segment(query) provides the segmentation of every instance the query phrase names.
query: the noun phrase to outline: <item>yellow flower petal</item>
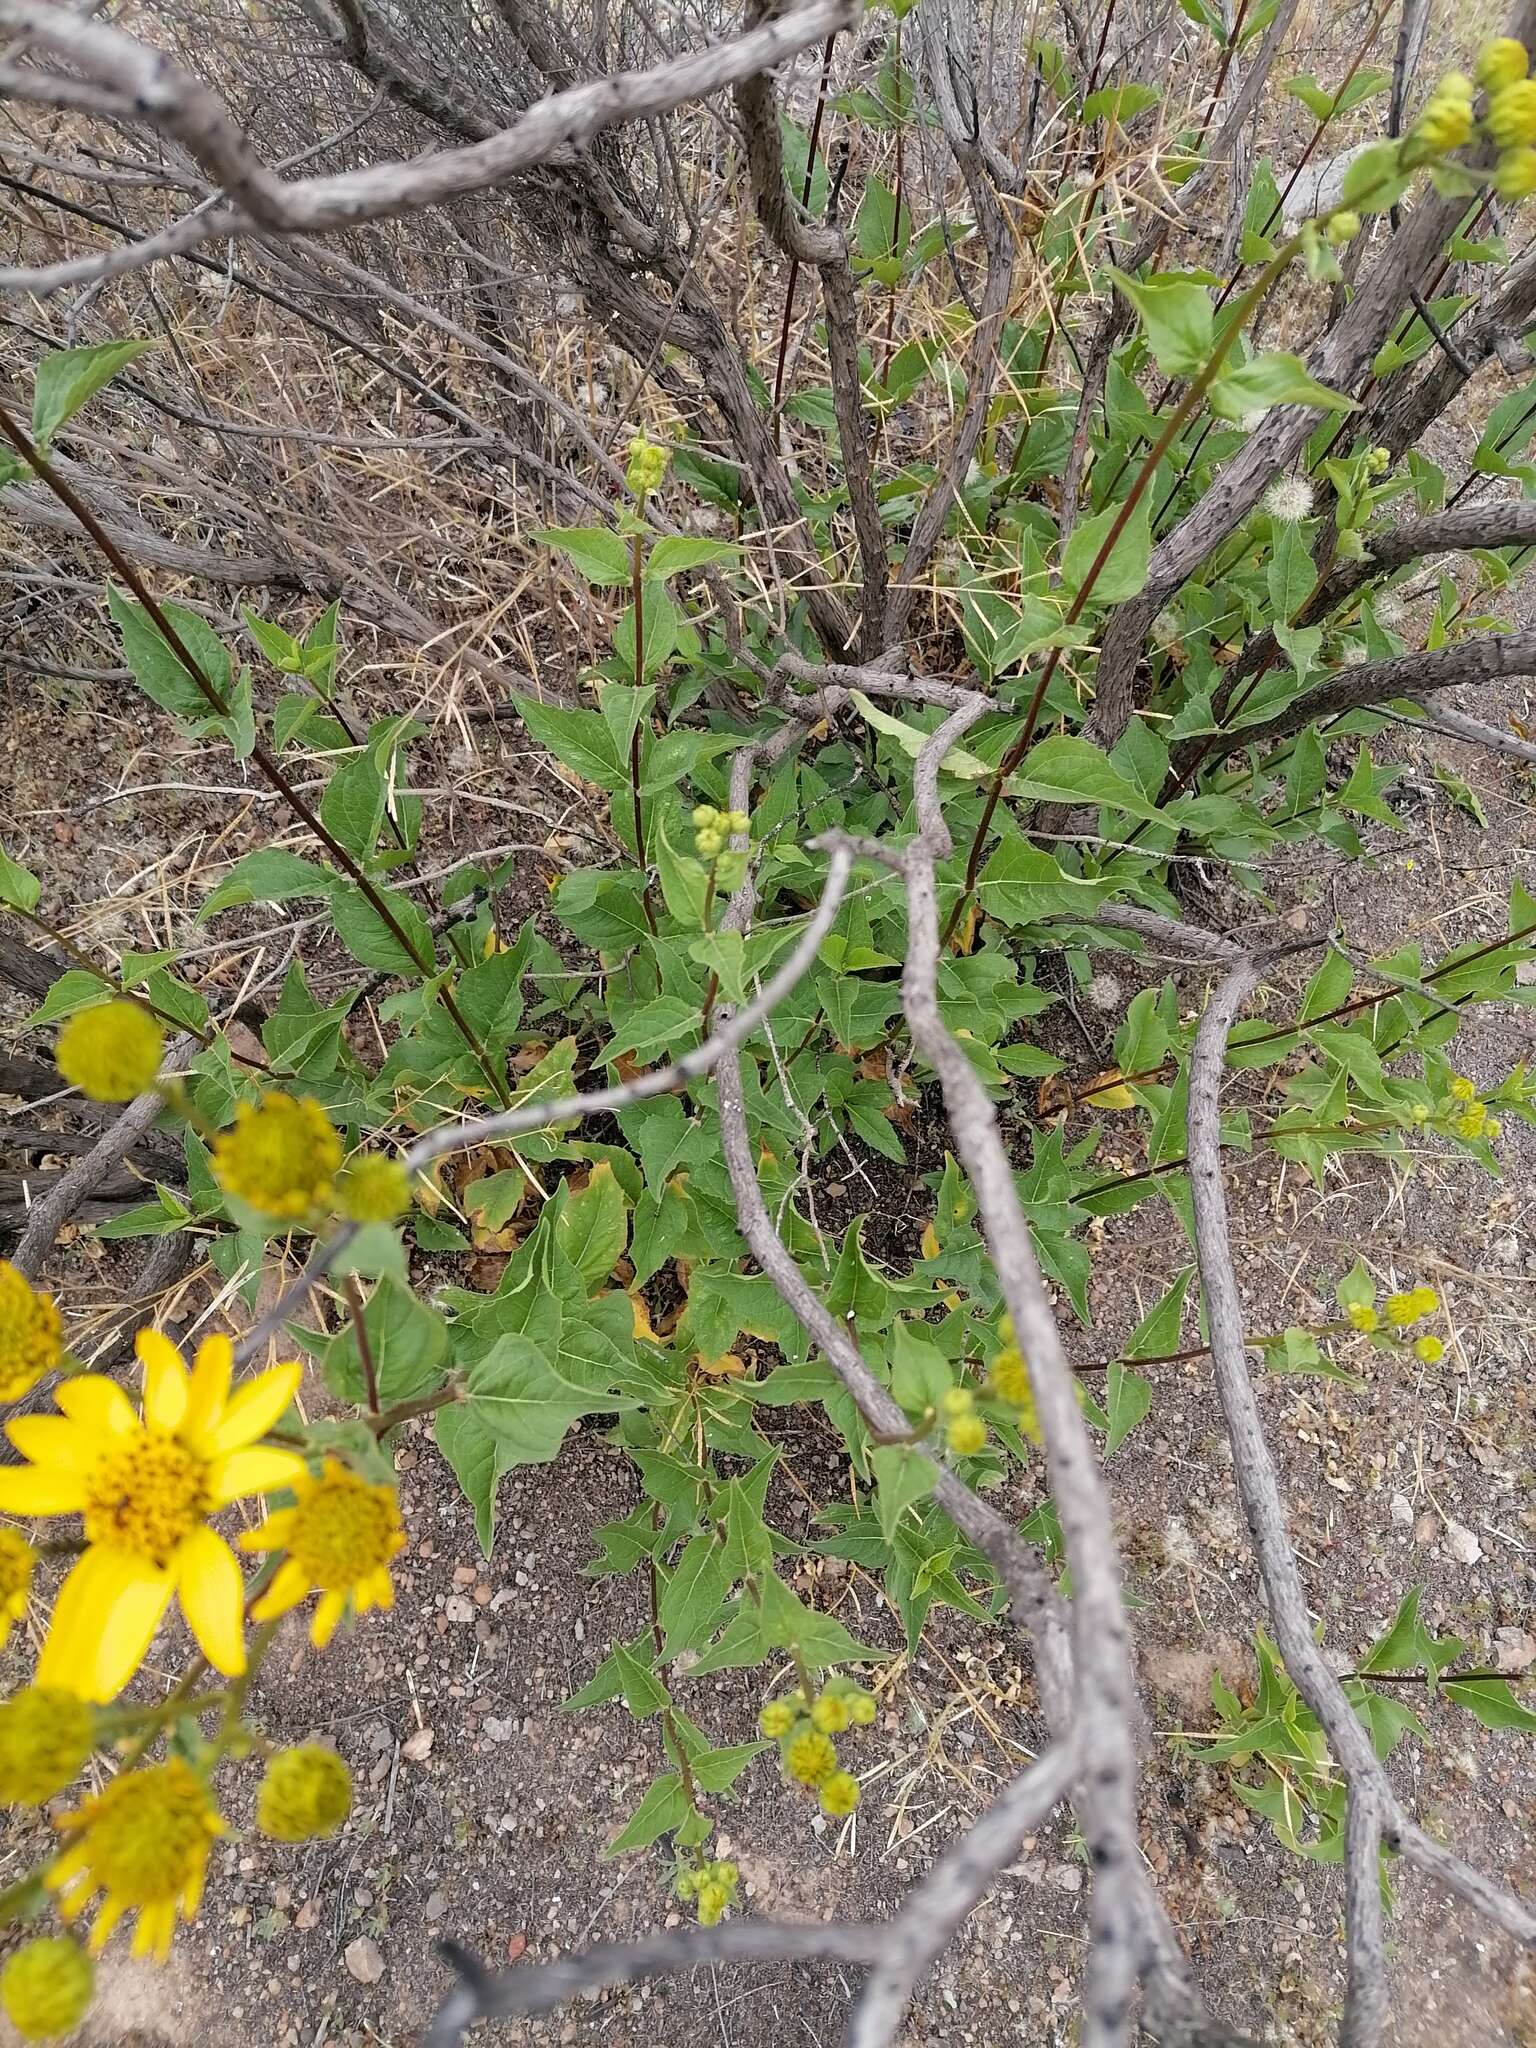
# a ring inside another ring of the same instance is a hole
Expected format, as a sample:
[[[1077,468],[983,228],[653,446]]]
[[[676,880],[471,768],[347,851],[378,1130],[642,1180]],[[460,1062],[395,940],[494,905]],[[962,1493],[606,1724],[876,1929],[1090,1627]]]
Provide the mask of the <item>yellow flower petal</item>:
[[[87,1945],[92,1953],[100,1953],[119,1921],[128,1909],[126,1901],[109,1899],[105,1900],[93,1925]],[[78,1905],[67,1910],[78,1911]]]
[[[81,1374],[64,1379],[54,1391],[54,1400],[61,1411],[86,1428],[109,1435],[130,1434],[139,1427],[139,1420],[125,1391],[114,1381],[100,1374]]]
[[[64,1415],[22,1415],[7,1425],[6,1433],[18,1451],[32,1464],[83,1477],[111,1441],[93,1435]]]
[[[85,1494],[84,1475],[53,1466],[42,1467],[26,1466],[0,1469],[0,1512],[29,1517],[74,1513],[82,1510]]]
[[[303,1600],[310,1589],[308,1579],[302,1568],[289,1558],[280,1566],[267,1590],[253,1606],[252,1615],[255,1620],[264,1621],[284,1614]]]
[[[189,1378],[177,1348],[159,1331],[147,1328],[138,1331],[134,1347],[144,1372],[143,1412],[145,1423],[170,1435],[179,1429],[188,1410]]]
[[[244,1587],[238,1563],[225,1540],[206,1526],[185,1539],[177,1552],[175,1571],[180,1604],[193,1633],[210,1664],[227,1677],[243,1673],[246,1662],[243,1635]]]
[[[229,1398],[233,1367],[233,1347],[228,1336],[217,1333],[204,1339],[197,1350],[192,1373],[189,1406],[183,1427],[184,1435],[190,1443],[200,1447],[202,1439],[217,1423]]]
[[[302,1364],[293,1361],[267,1370],[240,1388],[226,1406],[222,1416],[206,1437],[202,1447],[208,1456],[215,1457],[250,1444],[272,1427],[290,1404],[302,1377]]]
[[[323,1649],[329,1644],[345,1610],[346,1594],[340,1591],[328,1591],[323,1594],[317,1605],[310,1632],[311,1642],[317,1648]]]
[[[290,1484],[305,1470],[304,1460],[296,1453],[265,1446],[254,1446],[228,1453],[214,1461],[209,1467],[208,1482],[212,1506],[221,1507],[242,1496],[264,1494]]]
[[[34,1680],[39,1686],[58,1685],[100,1704],[117,1697],[142,1663],[173,1594],[173,1577],[129,1555],[97,1545],[85,1552],[62,1585]]]
[[[241,1534],[238,1539],[239,1549],[255,1552],[269,1551],[282,1548],[286,1545],[295,1517],[295,1511],[290,1508],[271,1513],[262,1524]]]

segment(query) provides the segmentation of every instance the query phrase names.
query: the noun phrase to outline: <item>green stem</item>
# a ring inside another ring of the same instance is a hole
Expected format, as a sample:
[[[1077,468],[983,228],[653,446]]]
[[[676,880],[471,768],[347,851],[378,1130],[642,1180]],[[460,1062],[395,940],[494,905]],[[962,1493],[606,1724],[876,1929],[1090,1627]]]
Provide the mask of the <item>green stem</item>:
[[[658,929],[650,888],[641,796],[642,771],[640,733],[640,719],[638,715],[630,738],[629,763],[636,855],[642,878],[642,906],[650,932],[655,937]],[[630,536],[631,588],[634,635],[634,674],[637,691],[643,687],[645,676],[644,589],[645,535],[639,526]],[[642,491],[637,494],[637,519],[643,519],[647,495]]]

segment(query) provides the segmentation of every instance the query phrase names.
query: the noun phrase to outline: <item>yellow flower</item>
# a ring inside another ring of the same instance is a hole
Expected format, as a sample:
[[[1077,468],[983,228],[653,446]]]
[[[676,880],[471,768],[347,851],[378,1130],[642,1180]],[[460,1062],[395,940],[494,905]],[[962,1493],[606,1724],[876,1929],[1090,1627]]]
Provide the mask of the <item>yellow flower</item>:
[[[1536,142],[1536,81],[1524,79],[1505,87],[1491,99],[1486,116],[1486,127],[1493,140],[1502,148]]]
[[[637,495],[645,495],[658,489],[664,480],[671,460],[670,451],[649,441],[644,435],[633,438],[629,443],[627,451],[626,484]]]
[[[845,1770],[836,1770],[820,1786],[819,1799],[822,1810],[831,1817],[842,1817],[852,1812],[859,1803],[860,1789],[858,1782],[851,1773]]]
[[[1409,1292],[1399,1292],[1389,1296],[1383,1306],[1387,1320],[1394,1328],[1406,1328],[1419,1319],[1421,1313],[1416,1302],[1416,1294]]]
[[[821,1786],[837,1769],[837,1754],[834,1744],[826,1735],[807,1729],[789,1743],[785,1752],[785,1766],[792,1780],[809,1787]]]
[[[1523,144],[1502,152],[1492,178],[1493,187],[1498,196],[1512,202],[1526,198],[1536,191],[1536,148]]]
[[[353,1794],[350,1770],[336,1752],[314,1743],[281,1750],[269,1762],[258,1796],[257,1823],[263,1834],[279,1842],[298,1843],[331,1835],[343,1824],[351,1810]]]
[[[0,1648],[8,1638],[11,1628],[25,1614],[32,1578],[36,1564],[36,1552],[14,1529],[0,1526]]]
[[[1454,1076],[1449,1085],[1449,1095],[1452,1100],[1464,1103],[1474,1102],[1477,1094],[1476,1085],[1470,1078],[1462,1076]]]
[[[851,1725],[852,1717],[850,1702],[845,1695],[830,1692],[821,1694],[811,1706],[811,1720],[815,1730],[829,1736],[844,1732]]]
[[[950,1451],[957,1456],[975,1455],[985,1448],[988,1435],[986,1424],[978,1415],[960,1416],[948,1424],[945,1433],[946,1442]]]
[[[1422,1285],[1413,1289],[1411,1297],[1415,1307],[1415,1318],[1420,1318],[1437,1312],[1440,1306],[1439,1298],[1435,1289],[1426,1285]]]
[[[225,1829],[203,1782],[184,1760],[175,1756],[163,1764],[125,1772],[55,1824],[63,1835],[74,1838],[44,1874],[45,1884],[60,1893],[59,1911],[69,1921],[88,1909],[99,1890],[105,1894],[88,1943],[98,1953],[125,1912],[138,1912],[132,1951],[136,1957],[151,1952],[162,1961],[170,1949],[178,1910],[190,1922],[200,1904],[210,1844]]]
[[[142,1420],[117,1382],[95,1373],[66,1378],[54,1392],[59,1414],[20,1417],[6,1431],[29,1464],[0,1470],[0,1511],[31,1516],[81,1514],[88,1547],[62,1584],[36,1674],[38,1685],[63,1687],[93,1701],[111,1701],[136,1673],[174,1597],[210,1664],[227,1676],[244,1671],[244,1586],[235,1556],[206,1518],[232,1501],[293,1483],[304,1462],[291,1452],[256,1444],[287,1408],[302,1375],[298,1362],[275,1366],[231,1394],[232,1350],[227,1336],[211,1336],[200,1345],[190,1377],[175,1347],[159,1332],[143,1330],[135,1343],[145,1378]]]
[[[259,1622],[287,1613],[314,1590],[320,1593],[309,1636],[317,1648],[328,1644],[349,1603],[358,1614],[393,1605],[393,1589],[388,1566],[406,1542],[394,1488],[364,1481],[334,1459],[327,1459],[318,1480],[307,1472],[293,1482],[297,1503],[270,1516],[262,1527],[247,1532],[239,1539],[244,1550],[287,1552],[268,1589],[251,1611]]]
[[[1516,39],[1508,37],[1493,38],[1482,47],[1477,62],[1477,80],[1490,95],[1496,95],[1504,88],[1525,78],[1528,70],[1528,56],[1524,45]]]
[[[27,1686],[0,1707],[0,1800],[12,1804],[42,1804],[73,1782],[93,1747],[93,1714],[87,1703],[74,1694],[57,1688]]]
[[[266,1095],[259,1104],[243,1103],[237,1106],[235,1126],[217,1136],[213,1148],[213,1170],[220,1187],[262,1213],[295,1222],[332,1203],[335,1177],[342,1161],[342,1143],[322,1105],[310,1097],[296,1098],[276,1090]]]
[[[1415,1340],[1412,1347],[1415,1357],[1425,1364],[1436,1364],[1444,1355],[1445,1346],[1441,1339],[1432,1335],[1424,1335]]]
[[[861,1690],[850,1694],[850,1713],[853,1724],[859,1726],[872,1725],[877,1717],[878,1709],[876,1699],[870,1694]]]
[[[351,1221],[363,1224],[394,1221],[409,1206],[411,1198],[410,1180],[406,1167],[399,1159],[375,1153],[364,1153],[350,1161],[341,1177],[339,1203],[343,1214]]]
[[[40,1937],[25,1944],[9,1958],[0,1974],[0,2005],[23,2040],[43,2040],[66,2034],[76,2027],[88,2008],[94,1987],[94,1969],[89,1957],[67,1937]]]
[[[802,1708],[786,1700],[775,1700],[765,1704],[758,1717],[760,1732],[771,1741],[789,1734],[801,1717]]]
[[[55,1062],[62,1077],[92,1100],[109,1103],[127,1102],[149,1089],[156,1079],[164,1049],[163,1033],[157,1020],[136,1002],[119,999],[76,1012],[62,1026],[55,1045]]]
[[[63,1354],[61,1318],[50,1294],[34,1290],[25,1278],[10,1262],[0,1259],[0,1401],[17,1402],[48,1371],[57,1366]]]
[[[1480,1103],[1453,1120],[1453,1129],[1463,1139],[1470,1142],[1484,1135],[1487,1116],[1486,1107]]]
[[[1357,1302],[1349,1305],[1346,1311],[1347,1319],[1356,1331],[1367,1334],[1375,1331],[1379,1328],[1380,1318],[1374,1306]]]

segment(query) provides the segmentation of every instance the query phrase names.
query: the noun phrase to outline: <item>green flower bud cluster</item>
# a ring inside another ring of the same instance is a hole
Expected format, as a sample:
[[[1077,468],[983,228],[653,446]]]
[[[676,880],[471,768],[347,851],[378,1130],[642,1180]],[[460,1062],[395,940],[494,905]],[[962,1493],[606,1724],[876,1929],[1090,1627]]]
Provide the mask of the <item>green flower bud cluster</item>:
[[[680,1900],[695,1904],[700,1924],[707,1927],[717,1925],[734,1903],[740,1879],[739,1867],[732,1861],[716,1859],[681,1869],[674,1878],[674,1893]]]
[[[722,811],[702,803],[692,811],[695,851],[702,860],[715,860],[725,849],[730,836],[748,833],[750,822],[748,814],[740,810]]]
[[[1459,148],[1470,141],[1479,129],[1499,152],[1491,183],[1498,196],[1515,202],[1536,191],[1536,81],[1528,77],[1529,55],[1524,45],[1513,37],[1498,37],[1484,44],[1477,63],[1477,84],[1487,97],[1480,124],[1474,107],[1474,82],[1458,71],[1444,75],[1414,126],[1413,137],[1436,156]]]
[[[1424,1284],[1390,1293],[1378,1308],[1374,1289],[1359,1265],[1338,1290],[1347,1322],[1354,1331],[1367,1336],[1377,1345],[1408,1350],[1422,1363],[1435,1364],[1444,1356],[1445,1345],[1441,1338],[1428,1331],[1410,1339],[1408,1335],[1415,1325],[1438,1313],[1442,1305],[1435,1289]]]
[[[803,1691],[767,1702],[759,1714],[759,1729],[766,1738],[778,1741],[786,1779],[816,1793],[823,1813],[837,1819],[852,1813],[859,1803],[860,1785],[852,1773],[841,1767],[834,1738],[852,1728],[871,1725],[878,1715],[875,1697],[854,1683],[834,1673],[809,1700]]]
[[[659,489],[665,477],[671,461],[670,451],[641,434],[628,443],[625,479],[628,488],[638,497],[643,497]]]

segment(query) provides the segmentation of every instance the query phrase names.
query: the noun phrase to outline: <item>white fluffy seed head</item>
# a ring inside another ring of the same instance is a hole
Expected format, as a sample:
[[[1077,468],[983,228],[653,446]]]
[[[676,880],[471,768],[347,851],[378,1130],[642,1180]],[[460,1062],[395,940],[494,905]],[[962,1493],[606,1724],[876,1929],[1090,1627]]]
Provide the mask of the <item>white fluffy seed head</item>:
[[[1395,592],[1389,591],[1382,594],[1374,600],[1374,611],[1377,622],[1383,629],[1396,632],[1406,621],[1407,608],[1402,598]]]
[[[1341,649],[1338,658],[1338,667],[1349,668],[1364,666],[1368,660],[1367,650],[1358,643],[1348,643]]]
[[[1100,972],[1093,975],[1085,989],[1086,998],[1092,1007],[1102,1013],[1117,1013],[1123,1002],[1123,988],[1119,979],[1111,973]]]
[[[1274,521],[1286,524],[1298,522],[1306,518],[1312,510],[1314,499],[1313,487],[1304,477],[1286,476],[1275,479],[1265,492],[1262,501],[1263,508]]]

